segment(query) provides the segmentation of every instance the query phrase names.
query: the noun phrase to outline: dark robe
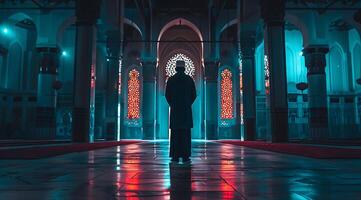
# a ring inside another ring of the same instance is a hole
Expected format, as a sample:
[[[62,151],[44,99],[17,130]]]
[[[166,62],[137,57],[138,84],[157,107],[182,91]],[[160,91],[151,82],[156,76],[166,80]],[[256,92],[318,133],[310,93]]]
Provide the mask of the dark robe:
[[[167,101],[170,106],[170,127],[171,131],[170,150],[170,157],[177,159],[181,157],[186,158],[190,157],[191,141],[191,129],[193,126],[192,109],[192,105],[196,98],[196,93],[195,84],[192,78],[183,72],[177,72],[175,75],[169,78],[167,83],[166,90],[166,97]]]

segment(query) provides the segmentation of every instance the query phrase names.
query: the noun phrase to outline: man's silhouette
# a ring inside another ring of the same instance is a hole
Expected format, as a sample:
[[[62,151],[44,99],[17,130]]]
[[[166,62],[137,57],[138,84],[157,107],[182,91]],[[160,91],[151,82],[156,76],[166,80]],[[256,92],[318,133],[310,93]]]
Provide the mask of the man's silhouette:
[[[179,158],[183,158],[183,162],[188,162],[191,160],[189,158],[191,154],[191,128],[193,127],[192,110],[192,105],[196,98],[196,93],[195,84],[192,78],[185,74],[185,61],[176,61],[176,69],[177,73],[173,76],[169,78],[167,83],[166,90],[166,97],[167,101],[171,108],[170,115],[170,127],[171,131],[170,148],[170,157],[172,158],[172,162],[178,162]]]

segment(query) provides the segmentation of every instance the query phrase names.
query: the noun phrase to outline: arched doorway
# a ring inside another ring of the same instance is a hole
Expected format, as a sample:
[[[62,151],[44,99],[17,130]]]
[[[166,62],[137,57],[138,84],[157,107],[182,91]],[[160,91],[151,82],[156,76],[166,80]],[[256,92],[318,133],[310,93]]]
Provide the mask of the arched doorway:
[[[196,85],[197,95],[196,101],[193,105],[193,113],[194,127],[192,130],[192,139],[204,139],[204,110],[203,79],[203,50],[202,37],[200,32],[196,26],[187,20],[179,18],[168,23],[161,31],[158,40],[160,41],[157,45],[157,61],[158,59],[157,68],[157,124],[156,139],[169,139],[169,107],[165,98],[165,88],[167,80],[170,76],[174,75],[175,63],[178,60],[184,60],[186,63],[186,71],[194,80]]]

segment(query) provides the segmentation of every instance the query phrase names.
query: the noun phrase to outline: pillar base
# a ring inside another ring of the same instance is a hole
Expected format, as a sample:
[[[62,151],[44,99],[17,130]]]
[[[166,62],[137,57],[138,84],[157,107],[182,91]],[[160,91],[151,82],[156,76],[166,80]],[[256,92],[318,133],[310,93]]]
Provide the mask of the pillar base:
[[[254,118],[245,118],[244,121],[244,137],[245,135],[244,139],[247,141],[251,141],[255,140],[256,130],[256,119]]]
[[[36,110],[36,134],[34,139],[55,139],[56,137],[56,122],[55,111],[55,107],[37,107]]]
[[[121,137],[123,139],[143,139],[143,137],[142,128],[140,127],[130,127],[124,126],[124,132]]]
[[[309,108],[309,130],[310,138],[315,141],[326,140],[327,140],[329,136],[328,125],[328,111],[326,107],[322,107],[324,108]]]
[[[153,121],[151,122],[143,122],[143,139],[146,140],[153,140],[155,136],[155,126]]]
[[[214,140],[218,139],[217,126],[217,124],[213,122],[207,121],[206,124],[206,139],[209,140]]]
[[[116,140],[116,123],[114,122],[107,122],[106,125],[106,131],[105,138],[107,141],[111,141]]]
[[[89,141],[89,108],[76,108],[76,106],[73,110],[73,121],[72,138],[73,142],[86,143],[90,142]]]
[[[271,141],[274,142],[287,142],[288,140],[288,110],[280,109],[272,111],[271,112],[271,131],[272,137]]]
[[[329,136],[329,132],[328,127],[314,127],[310,126],[309,129],[310,139],[313,141],[324,141],[328,140]]]
[[[233,125],[229,127],[219,127],[218,135],[218,139],[240,139],[241,136],[240,131],[240,126],[238,125]]]

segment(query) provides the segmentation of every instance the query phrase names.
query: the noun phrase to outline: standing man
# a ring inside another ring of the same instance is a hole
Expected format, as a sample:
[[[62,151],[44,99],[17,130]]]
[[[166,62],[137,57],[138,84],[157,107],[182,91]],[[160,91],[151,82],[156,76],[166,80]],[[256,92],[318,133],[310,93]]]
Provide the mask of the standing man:
[[[193,128],[192,109],[192,105],[196,98],[196,93],[195,84],[193,80],[190,76],[185,74],[185,61],[176,61],[176,74],[168,79],[166,90],[166,98],[169,105],[171,109],[170,114],[170,127],[171,131],[170,148],[170,155],[172,162],[178,162],[180,157],[183,159],[183,163],[190,163],[191,147],[191,128]]]

